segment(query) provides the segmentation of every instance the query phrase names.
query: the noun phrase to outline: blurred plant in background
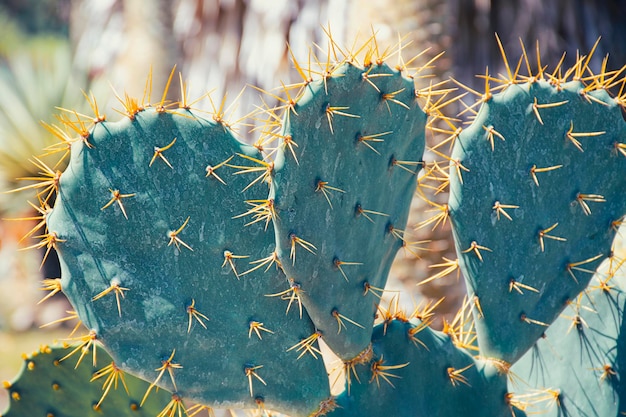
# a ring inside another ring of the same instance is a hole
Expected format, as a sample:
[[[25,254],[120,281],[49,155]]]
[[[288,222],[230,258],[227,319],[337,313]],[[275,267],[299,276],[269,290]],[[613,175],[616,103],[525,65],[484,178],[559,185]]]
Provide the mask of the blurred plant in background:
[[[59,144],[59,137],[68,133],[52,129],[51,124],[57,121],[55,107],[89,109],[82,92],[90,89],[91,81],[87,75],[74,69],[72,49],[67,35],[68,25],[62,18],[63,5],[69,7],[69,2],[32,2],[7,2],[0,10],[0,35],[3,41],[0,51],[0,146],[0,187],[3,191],[15,189],[26,185],[18,179],[39,176],[42,171],[50,167],[45,154],[50,146]],[[24,247],[30,244],[27,240],[19,241],[39,220],[15,221],[11,219],[41,216],[27,202],[37,203],[34,190],[25,190],[23,193],[0,193],[0,260],[0,289],[13,297],[6,297],[0,308],[0,329],[25,330],[45,323],[64,314],[66,304],[63,300],[41,311],[33,308],[40,296],[39,279],[42,275],[51,276],[59,273],[53,257],[46,265],[43,273],[38,272],[43,257],[36,251],[18,251],[19,247]],[[50,10],[56,10],[57,14],[50,14]],[[43,154],[38,161],[33,158]]]

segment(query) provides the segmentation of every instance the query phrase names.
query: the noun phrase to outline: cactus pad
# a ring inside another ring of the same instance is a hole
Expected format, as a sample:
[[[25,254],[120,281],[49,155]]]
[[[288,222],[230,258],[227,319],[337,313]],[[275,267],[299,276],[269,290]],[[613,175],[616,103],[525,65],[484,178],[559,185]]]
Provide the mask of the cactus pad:
[[[384,287],[391,264],[398,249],[412,244],[404,241],[404,230],[423,155],[426,116],[417,103],[413,82],[385,64],[370,64],[364,69],[346,61],[333,68],[329,76],[306,84],[300,97],[286,114],[282,132],[282,151],[276,159],[276,168],[271,191],[277,211],[275,226],[278,255],[287,274],[301,286],[303,303],[328,345],[343,359],[350,359],[358,355],[369,343],[377,302],[375,291]]]
[[[626,210],[626,158],[618,148],[626,131],[619,104],[602,89],[589,88],[579,81],[556,83],[541,79],[519,84],[512,84],[497,94],[486,96],[471,126],[463,131],[456,142],[451,159],[451,189],[449,206],[460,264],[465,275],[469,295],[473,303],[481,355],[500,359],[513,363],[529,349],[558,315],[587,285],[598,265],[609,255],[617,227]]]
[[[367,363],[355,365],[350,377],[350,388],[337,398],[338,408],[330,415],[334,417],[345,416],[376,416],[389,415],[405,417],[427,415],[471,415],[507,417],[512,415],[522,416],[526,414],[510,406],[506,400],[506,376],[489,362],[475,359],[466,351],[455,346],[449,336],[426,327],[396,320],[375,327],[372,342],[372,358]]]
[[[315,330],[306,314],[286,313],[289,300],[285,276],[275,268],[253,270],[254,262],[273,250],[275,238],[258,223],[247,226],[239,215],[248,210],[245,201],[266,198],[266,188],[247,187],[247,177],[236,175],[230,165],[248,158],[260,158],[255,148],[238,142],[224,124],[210,121],[184,109],[172,112],[149,108],[121,121],[96,123],[84,140],[73,144],[70,164],[61,176],[56,204],[48,219],[49,235],[61,256],[62,288],[96,341],[100,341],[122,369],[186,398],[212,407],[253,408],[260,406],[294,414],[307,413],[330,394],[322,361],[308,355],[298,358],[298,351],[290,349]]]
[[[109,416],[126,417],[134,416],[141,417],[152,417],[158,414],[171,399],[171,394],[163,390],[156,393],[140,406],[140,402],[150,383],[129,375],[112,372],[106,373],[106,367],[94,367],[89,359],[83,360],[77,365],[73,359],[64,359],[75,347],[49,347],[45,346],[35,353],[26,357],[21,371],[16,380],[5,384],[10,394],[10,405],[8,410],[1,414],[5,417],[30,417],[34,416],[81,417]],[[111,359],[104,350],[98,347],[97,356],[99,363],[111,366]]]
[[[626,295],[624,291],[626,282],[626,268],[622,267],[621,272],[608,270],[608,274],[596,274],[590,283],[589,289],[569,305],[532,348],[511,369],[521,382],[511,389],[522,405],[530,412],[547,416],[580,415],[616,416],[626,413],[626,389],[622,380],[626,357],[623,350],[626,345],[624,326]]]

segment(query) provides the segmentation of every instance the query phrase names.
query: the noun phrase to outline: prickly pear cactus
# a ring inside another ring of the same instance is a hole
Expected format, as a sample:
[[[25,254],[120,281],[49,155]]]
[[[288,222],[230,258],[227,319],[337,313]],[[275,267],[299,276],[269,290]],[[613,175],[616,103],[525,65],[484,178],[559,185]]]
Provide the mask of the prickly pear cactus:
[[[612,243],[626,211],[626,133],[621,113],[626,97],[613,98],[605,91],[619,83],[613,73],[589,76],[585,57],[563,77],[540,72],[519,78],[517,72],[502,79],[496,95],[487,88],[470,127],[454,129],[448,140],[456,140],[447,172],[437,163],[429,163],[424,177],[440,183],[437,193],[450,184],[450,200],[427,224],[452,221],[459,260],[445,263],[447,274],[460,265],[470,293],[459,314],[439,332],[430,329],[436,304],[404,313],[396,293],[386,310],[381,304],[390,263],[398,249],[413,247],[404,231],[422,160],[426,114],[415,103],[418,96],[403,64],[392,70],[377,54],[377,43],[371,40],[362,67],[351,54],[338,63],[329,58],[320,72],[295,64],[304,82],[284,89],[288,98],[270,112],[261,137],[252,147],[235,140],[219,108],[210,120],[188,107],[185,97],[177,110],[168,105],[144,106],[129,97],[123,102],[128,118],[112,124],[98,115],[89,128],[78,114],[75,121],[61,119],[81,137],[72,143],[69,167],[61,173],[45,167],[41,182],[23,188],[38,188],[42,221],[35,229],[47,227],[36,247],[59,250],[64,277],[44,282],[47,289],[66,293],[89,333],[76,339],[72,354],[85,361],[102,343],[115,362],[111,370],[125,371],[146,381],[139,407],[153,401],[159,387],[171,392],[159,416],[195,415],[183,402],[191,400],[204,408],[254,408],[264,416],[267,408],[295,416],[472,415],[505,417],[547,412],[551,415],[613,415],[624,412],[622,383],[623,278],[615,278],[624,256],[615,254]],[[345,392],[332,398],[318,340],[324,340],[343,362]],[[606,259],[609,266],[589,282],[599,264]],[[18,401],[22,393],[17,382],[11,389]],[[439,104],[427,107],[428,114],[438,114]],[[441,156],[441,144],[431,151]],[[54,209],[47,205],[56,196]]]
[[[626,364],[624,353],[625,335],[622,331],[626,324],[624,320],[626,297],[626,266],[616,271],[614,263],[594,276],[587,291],[571,302],[561,315],[535,344],[511,369],[518,383],[511,387],[515,404],[533,413],[549,416],[576,415],[618,416],[626,413],[626,388],[622,379],[622,370]]]
[[[10,398],[9,409],[1,415],[6,417],[45,416],[81,417],[104,416],[133,416],[154,417],[171,401],[171,394],[163,390],[156,392],[141,406],[140,403],[149,383],[120,371],[103,349],[97,347],[97,357],[101,367],[92,366],[91,356],[78,362],[67,357],[74,348],[44,346],[37,352],[25,357],[23,367],[15,381],[5,382]]]
[[[229,165],[247,158],[261,158],[256,149],[238,142],[224,124],[208,120],[188,110],[167,111],[151,107],[118,122],[98,122],[80,142],[73,143],[70,164],[60,176],[55,207],[47,218],[49,231],[45,239],[56,247],[61,259],[62,274],[61,287],[90,333],[82,339],[84,344],[102,342],[120,368],[188,399],[217,407],[254,408],[262,406],[295,414],[307,414],[329,395],[328,383],[322,361],[298,352],[299,341],[315,331],[305,312],[300,314],[285,290],[289,289],[285,276],[276,268],[252,270],[255,262],[274,250],[274,237],[259,223],[245,226],[246,220],[238,216],[247,210],[246,201],[266,198],[266,188],[247,187],[248,179],[234,174]]]
[[[598,81],[586,86],[581,80],[567,81],[540,73],[524,82],[511,83],[495,94],[486,91],[474,122],[459,135],[451,157],[451,186],[449,207],[460,264],[465,276],[469,295],[475,306],[474,312],[481,355],[513,363],[531,347],[560,313],[588,284],[595,270],[608,255],[619,224],[626,211],[626,158],[620,147],[626,132],[619,102],[611,97]],[[581,61],[574,75],[579,79],[585,67]]]
[[[301,288],[303,303],[324,340],[340,357],[347,360],[355,357],[369,345],[378,298],[385,285],[391,264],[399,248],[412,245],[403,238],[410,204],[416,186],[424,149],[426,115],[418,106],[413,81],[383,63],[370,63],[363,68],[349,62],[334,65],[323,78],[305,84],[299,98],[286,112],[270,197],[274,200],[276,215],[274,220],[278,256],[286,272]]]
[[[360,363],[349,363],[345,371],[350,374],[347,389],[337,400],[338,408],[330,415],[334,417],[345,416],[372,416],[391,415],[401,417],[409,417],[419,415],[472,415],[505,417],[526,415],[507,403],[507,376],[492,362],[473,358],[466,350],[457,348],[448,335],[433,330],[421,323],[414,324],[397,319],[375,326],[370,356]],[[406,397],[412,398],[407,402]]]

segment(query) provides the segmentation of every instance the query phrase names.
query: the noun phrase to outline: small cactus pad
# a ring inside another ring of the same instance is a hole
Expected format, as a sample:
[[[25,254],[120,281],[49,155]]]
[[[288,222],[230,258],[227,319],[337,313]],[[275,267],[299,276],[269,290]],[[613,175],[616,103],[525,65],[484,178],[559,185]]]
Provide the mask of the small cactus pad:
[[[481,355],[513,363],[529,349],[561,312],[587,285],[597,267],[610,253],[614,236],[626,210],[626,157],[620,146],[626,136],[626,130],[619,103],[601,87],[587,86],[580,81],[546,80],[536,76],[528,82],[508,85],[497,94],[485,93],[481,107],[471,125],[460,134],[451,157],[451,187],[449,207],[460,265],[465,276],[470,299],[474,305],[474,313]]]
[[[299,308],[283,273],[275,267],[254,268],[274,247],[274,234],[265,232],[261,223],[245,226],[246,220],[239,215],[249,210],[246,202],[268,197],[266,187],[247,187],[249,180],[231,167],[260,156],[254,147],[237,142],[226,125],[202,118],[188,110],[165,111],[149,107],[120,122],[97,122],[83,141],[73,143],[70,164],[61,176],[56,204],[48,219],[48,240],[57,248],[61,261],[63,290],[95,340],[102,343],[121,368],[180,396],[212,407],[237,408],[267,408],[295,414],[305,414],[330,394],[323,362],[314,358],[317,346],[314,342],[306,346],[314,354],[299,356],[299,341],[315,332],[311,322]]]
[[[404,241],[404,231],[423,156],[426,115],[418,106],[413,82],[385,64],[371,63],[363,69],[347,61],[334,66],[324,78],[306,83],[299,98],[286,112],[282,133],[282,152],[278,154],[271,192],[278,213],[274,220],[278,255],[287,274],[301,286],[303,303],[327,344],[343,359],[354,358],[369,344],[378,297],[375,293],[384,287],[391,264],[398,249],[411,243]]]
[[[624,318],[626,311],[626,267],[622,267],[617,274],[609,269],[608,274],[594,276],[587,291],[570,304],[531,349],[511,368],[519,382],[512,387],[514,401],[527,409],[529,413],[550,417],[565,416],[618,416],[626,414],[626,388],[623,380],[626,363],[626,335],[623,331],[626,325]]]
[[[506,375],[488,361],[476,360],[464,350],[457,348],[448,335],[432,330],[427,327],[397,320],[375,326],[369,360],[344,367],[349,378],[345,392],[335,400],[338,406],[331,417],[354,416],[381,416],[408,417],[433,415],[462,416],[507,417],[513,415],[521,416],[526,415],[507,403]]]
[[[154,417],[171,401],[171,394],[163,389],[155,393],[140,406],[140,403],[149,383],[119,371],[115,368],[111,359],[103,349],[97,347],[97,360],[102,366],[94,367],[90,357],[77,364],[75,359],[64,359],[75,347],[45,347],[25,358],[23,366],[18,376],[14,381],[5,383],[10,399],[9,409],[2,413],[2,417],[32,417],[36,416],[63,417]]]

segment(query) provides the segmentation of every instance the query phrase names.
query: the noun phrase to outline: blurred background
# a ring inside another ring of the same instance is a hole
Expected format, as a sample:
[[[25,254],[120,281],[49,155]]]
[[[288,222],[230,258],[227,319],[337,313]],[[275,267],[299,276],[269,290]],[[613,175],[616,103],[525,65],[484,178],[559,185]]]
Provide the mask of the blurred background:
[[[480,91],[484,82],[474,74],[497,74],[505,71],[494,34],[498,33],[511,63],[517,63],[523,42],[534,63],[537,40],[541,46],[541,63],[554,68],[565,51],[564,68],[575,63],[577,49],[586,54],[600,36],[601,40],[589,67],[599,72],[603,58],[610,52],[608,70],[621,68],[626,62],[626,0],[587,1],[569,0],[239,0],[0,0],[0,191],[12,190],[25,184],[17,178],[38,176],[39,169],[28,160],[59,140],[45,127],[58,122],[59,108],[74,109],[79,113],[93,114],[83,93],[95,95],[100,109],[111,121],[121,117],[115,111],[123,108],[114,93],[142,97],[148,72],[152,71],[154,97],[159,97],[174,64],[188,84],[191,100],[212,90],[213,101],[219,102],[225,93],[233,100],[247,84],[267,90],[301,80],[292,65],[287,43],[298,61],[306,64],[313,42],[325,50],[327,38],[322,27],[330,28],[336,44],[352,46],[357,35],[364,42],[374,30],[380,45],[393,45],[404,35],[404,58],[429,50],[421,56],[422,65],[441,52],[446,52],[427,73],[431,77],[415,80],[420,88],[451,78]],[[20,354],[67,335],[67,329],[51,326],[43,330],[38,327],[65,316],[69,307],[62,296],[56,296],[39,306],[41,278],[57,278],[60,273],[53,255],[41,267],[43,251],[19,250],[36,243],[34,239],[19,241],[40,219],[19,222],[12,219],[41,216],[26,201],[37,202],[33,192],[0,193],[0,380],[12,379],[21,365]],[[427,266],[440,263],[443,256],[454,260],[454,248],[444,227],[432,232],[429,227],[413,232],[415,240],[430,240],[419,257],[401,252],[392,271],[391,288],[407,290],[415,300],[447,298],[439,307],[442,315],[454,314],[465,292],[455,273],[424,286],[415,285],[434,273]],[[259,91],[246,87],[229,117],[232,121],[240,118],[260,103]],[[411,225],[424,220],[425,203],[416,198],[412,212]],[[181,95],[177,81],[170,88],[169,97],[176,101]],[[451,117],[458,111],[452,105],[445,113]],[[195,106],[211,110],[207,100]],[[0,410],[4,409],[7,399],[0,395]],[[443,139],[431,134],[431,145]],[[246,140],[248,131],[241,129],[238,133]]]

